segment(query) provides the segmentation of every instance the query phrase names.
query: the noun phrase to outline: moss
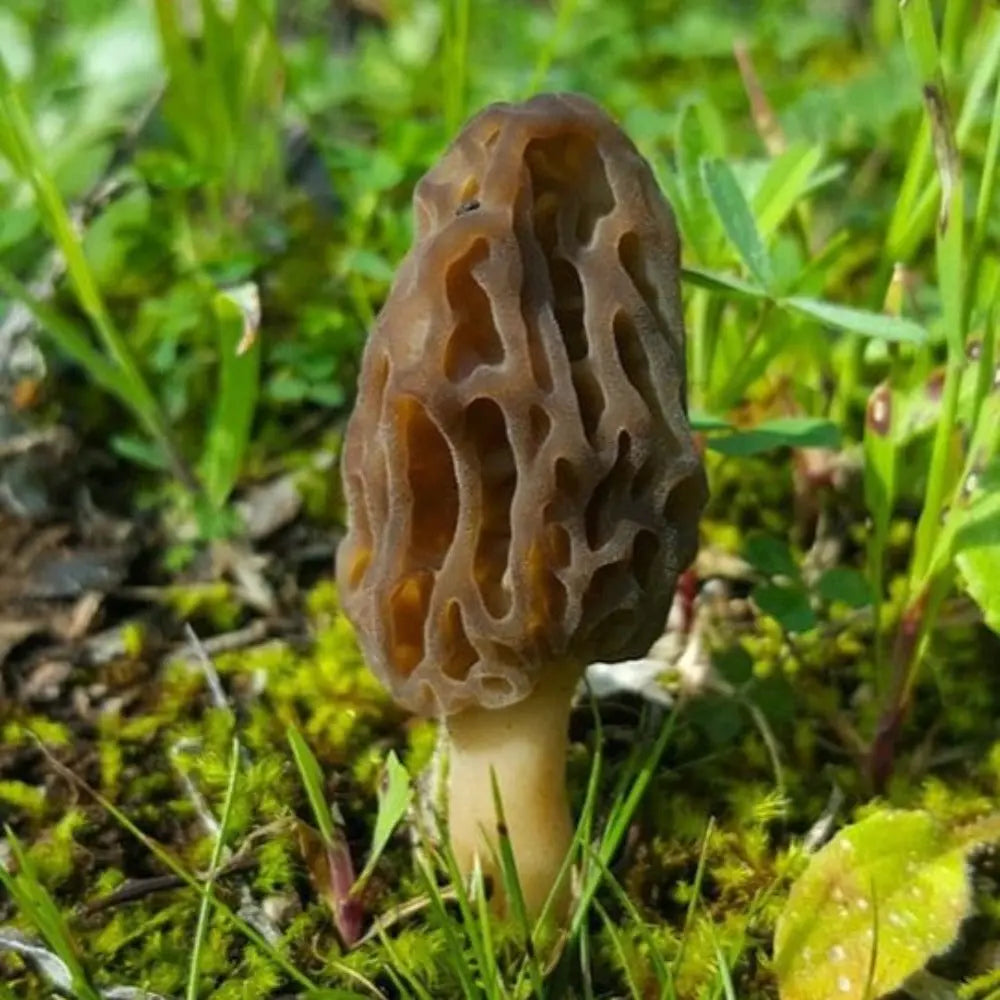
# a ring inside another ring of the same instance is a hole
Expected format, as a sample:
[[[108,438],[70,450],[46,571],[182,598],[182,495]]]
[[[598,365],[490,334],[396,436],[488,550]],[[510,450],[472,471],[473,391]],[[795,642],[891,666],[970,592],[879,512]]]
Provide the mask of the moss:
[[[33,744],[36,739],[46,746],[55,749],[68,746],[72,741],[73,736],[69,727],[63,723],[38,715],[26,715],[25,717],[5,723],[0,730],[0,743],[7,747],[28,746]]]
[[[257,866],[254,878],[254,886],[260,893],[271,893],[292,885],[301,869],[301,859],[296,846],[289,836],[276,836],[265,841],[257,852]]]
[[[28,855],[40,881],[48,888],[54,888],[70,878],[75,872],[81,852],[75,838],[77,833],[87,825],[88,821],[85,813],[80,809],[70,809],[28,848]]]
[[[217,892],[228,905],[278,913],[283,950],[298,967],[324,985],[355,989],[349,969],[396,993],[383,969],[404,962],[432,997],[461,995],[452,964],[456,941],[420,910],[391,930],[391,948],[378,941],[345,953],[305,868],[295,834],[295,821],[312,817],[286,742],[286,726],[299,726],[320,763],[327,797],[344,815],[346,836],[358,868],[371,839],[378,776],[388,748],[394,748],[414,774],[432,759],[438,735],[434,721],[404,721],[366,667],[332,585],[323,583],[306,601],[315,642],[305,651],[278,642],[218,658],[217,666],[230,700],[224,709],[211,703],[201,671],[181,662],[170,664],[126,715],[104,715],[94,736],[95,780],[143,830],[162,841],[190,871],[206,868],[215,842],[199,813],[206,806],[217,819],[229,775],[232,736],[239,734],[242,752],[227,846],[253,855],[253,869],[221,879]],[[870,666],[857,653],[871,647],[870,624],[846,611],[828,608],[818,629],[792,641],[771,621],[719,623],[711,638],[716,666],[760,712],[781,749],[782,788],[759,723],[731,697],[707,696],[686,705],[614,869],[668,964],[677,960],[678,996],[708,997],[717,993],[719,954],[725,955],[739,997],[774,997],[774,984],[765,947],[788,886],[803,866],[796,840],[826,808],[832,783],[849,796],[838,822],[863,814],[866,794],[854,760],[831,752],[833,715],[856,712]],[[199,897],[190,888],[172,888],[71,922],[81,948],[105,985],[128,983],[169,996],[184,993]],[[163,873],[161,867],[105,817],[70,809],[61,823],[55,810],[33,816],[39,829],[32,846],[47,884],[69,900],[104,896],[127,880]],[[1000,790],[1000,744],[993,738],[972,763],[913,781],[904,770],[890,790],[891,801],[962,821],[981,815]],[[201,983],[201,996],[264,997],[286,992],[292,984],[220,911],[211,916]],[[611,996],[621,992],[624,966],[643,994],[654,991],[655,972],[647,942],[610,891],[598,897],[614,921],[622,952],[595,924],[594,987]],[[996,705],[969,697],[976,678],[962,667],[980,656],[974,637],[954,632],[959,657],[942,678],[929,670],[918,694],[948,695],[936,723],[955,732],[988,733]],[[383,857],[363,898],[371,913],[382,913],[425,894],[402,835]],[[608,802],[632,744],[607,733],[601,802]],[[594,748],[583,741],[571,745],[569,771],[573,801],[581,804]],[[497,948],[502,962],[515,961],[518,946],[498,931]],[[112,859],[93,866],[80,863],[111,842]],[[915,725],[907,737],[911,747],[928,734]],[[20,746],[26,730],[4,730]],[[184,780],[197,790],[204,806],[191,799]],[[704,876],[696,891],[696,875],[703,858]]]
[[[206,621],[214,630],[227,631],[235,627],[242,614],[242,605],[227,582],[212,582],[210,583],[188,583],[167,588],[164,595],[166,602],[181,621]]]
[[[18,780],[2,780],[0,784],[0,803],[5,803],[12,808],[16,808],[34,817],[40,817],[45,812],[45,790]]]
[[[439,736],[437,722],[430,720],[418,720],[409,725],[407,733],[407,750],[403,758],[403,762],[408,772],[412,775],[420,774],[430,763],[436,748]],[[998,765],[1000,765],[1000,756],[998,756]]]
[[[124,749],[118,737],[119,719],[108,714],[101,716],[99,727],[100,737],[98,745],[100,780],[99,787],[102,793],[112,801],[117,800],[124,767]]]

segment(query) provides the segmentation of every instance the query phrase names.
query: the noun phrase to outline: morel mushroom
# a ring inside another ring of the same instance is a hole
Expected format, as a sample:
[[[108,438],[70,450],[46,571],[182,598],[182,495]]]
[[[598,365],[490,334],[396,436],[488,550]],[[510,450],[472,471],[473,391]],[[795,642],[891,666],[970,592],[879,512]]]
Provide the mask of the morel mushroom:
[[[707,486],[686,418],[684,334],[679,289],[679,242],[673,216],[646,163],[620,128],[595,103],[575,95],[541,95],[519,105],[496,104],[475,115],[415,191],[416,236],[365,349],[356,406],[346,433],[343,468],[350,527],[338,551],[338,579],[344,609],[356,627],[368,662],[403,707],[444,717],[451,737],[449,833],[460,866],[496,874],[497,821],[489,776],[495,772],[528,912],[536,916],[553,886],[573,835],[565,787],[568,714],[572,695],[585,664],[640,656],[661,633],[678,575],[694,557]]]

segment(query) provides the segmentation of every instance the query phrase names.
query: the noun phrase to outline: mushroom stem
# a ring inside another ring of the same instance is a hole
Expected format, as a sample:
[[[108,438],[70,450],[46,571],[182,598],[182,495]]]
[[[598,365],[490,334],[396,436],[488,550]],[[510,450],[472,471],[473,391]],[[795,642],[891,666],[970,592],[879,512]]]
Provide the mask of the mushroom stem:
[[[499,867],[498,822],[492,791],[491,770],[496,776],[508,832],[529,920],[536,919],[556,881],[574,835],[565,782],[569,714],[573,692],[582,671],[577,663],[545,666],[531,695],[503,709],[470,708],[446,719],[451,742],[449,761],[449,830],[452,847],[462,873],[469,874],[478,858],[483,874],[492,876],[495,898],[502,898],[503,885]],[[570,899],[568,877],[560,885],[551,913],[560,920]]]

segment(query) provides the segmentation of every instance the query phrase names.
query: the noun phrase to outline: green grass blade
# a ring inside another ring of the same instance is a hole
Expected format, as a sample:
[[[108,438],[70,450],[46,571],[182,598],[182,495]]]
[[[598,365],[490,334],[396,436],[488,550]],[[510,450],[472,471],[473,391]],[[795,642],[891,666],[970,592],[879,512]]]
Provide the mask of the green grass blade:
[[[603,732],[597,700],[590,692],[590,704],[594,726],[594,743],[584,800],[569,849],[559,871],[553,888],[545,902],[536,921],[536,932],[547,925],[552,908],[557,898],[557,889],[569,876],[569,872],[576,859],[580,859],[581,882],[585,884],[590,880],[588,869],[594,827],[603,765]],[[535,972],[526,964],[522,967],[512,993],[516,996],[522,995],[526,974]],[[588,902],[581,899],[572,919],[572,927],[581,928]],[[585,948],[585,937],[579,941],[581,949]],[[535,956],[529,956],[526,961],[533,961]],[[571,931],[570,942],[574,938]]]
[[[765,289],[735,276],[720,272],[688,267],[682,268],[681,277],[689,283],[705,289],[738,298],[767,299],[769,295]]]
[[[716,995],[721,995],[727,1000],[737,1000],[737,997],[727,959],[723,951],[713,924],[708,922],[708,928],[712,941],[717,963],[719,990]]]
[[[872,529],[869,534],[867,560],[868,575],[873,597],[873,609],[875,618],[876,662],[880,662],[882,643],[878,640],[885,581],[885,560],[892,512],[896,495],[897,453],[894,416],[899,402],[890,384],[886,382],[876,387],[868,400],[863,441],[864,467],[864,490],[866,506],[872,522]],[[876,679],[881,676],[877,670]]]
[[[612,798],[612,806],[598,848],[601,859],[607,865],[622,841],[663,754],[676,725],[676,706],[665,721],[651,747],[637,742],[622,770]],[[601,871],[588,872],[583,881],[579,903],[570,922],[570,940],[576,939],[582,930],[588,911],[601,880]]]
[[[295,726],[289,726],[286,731],[286,736],[313,814],[322,837],[328,844],[333,842],[339,837],[334,827],[333,817],[325,796],[322,774],[318,762],[301,734]]]
[[[170,0],[153,0],[162,58],[168,77],[168,105],[172,104],[176,111],[170,118],[176,120],[182,139],[196,159],[200,159],[204,152],[198,139],[208,131],[198,126],[203,118],[206,105],[199,97],[205,88],[181,24],[181,7]]]
[[[492,934],[488,929],[484,931],[480,925],[482,914],[488,911],[488,902],[484,896],[477,897],[475,912],[467,888],[467,881],[460,872],[456,858],[449,842],[445,841],[436,853],[453,890],[462,925],[472,951],[475,964],[480,970],[496,970],[495,955],[487,953],[487,942],[492,942]],[[431,909],[436,921],[449,940],[449,961],[466,962],[462,942],[455,933],[454,923],[448,915],[437,883],[423,856],[418,856],[417,868],[427,892]],[[485,889],[481,875],[473,883],[473,890],[483,893]],[[463,970],[455,970],[461,979]]]
[[[803,296],[794,296],[778,300],[779,305],[795,312],[851,333],[897,343],[924,344],[927,339],[927,331],[920,324],[908,319],[835,304]]]
[[[37,929],[49,947],[64,964],[69,972],[74,991],[78,1000],[100,1000],[100,994],[92,984],[81,962],[78,949],[71,935],[58,906],[38,877],[30,858],[11,829],[5,826],[7,842],[18,871],[14,876],[0,863],[0,882],[23,914]]]
[[[491,767],[490,775],[492,792],[497,822],[497,838],[500,869],[507,901],[516,928],[523,936],[529,958],[529,977],[535,994],[538,1000],[544,1000],[544,989],[539,966],[534,960],[533,929],[528,918],[516,863],[507,827],[499,785],[495,773]]]
[[[475,966],[481,972],[484,979],[494,987],[499,975],[496,955],[493,949],[493,935],[491,923],[495,916],[490,911],[490,901],[486,894],[486,885],[481,870],[475,871],[471,880],[463,878],[451,848],[448,844],[443,851],[444,861],[455,896],[461,922]],[[463,964],[467,961],[460,940],[454,936],[452,924],[444,908],[442,899],[438,911],[439,920],[447,920],[446,930],[454,942],[453,953]],[[432,894],[439,898],[437,885],[431,880],[426,884],[433,885]],[[466,890],[470,884],[473,896]],[[494,895],[498,889],[493,886]]]
[[[593,905],[599,916],[611,941],[614,950],[619,960],[623,977],[630,994],[636,1000],[643,1000],[643,995],[634,979],[630,968],[627,951],[623,943],[618,927],[601,904],[595,900]]]
[[[971,69],[970,78],[956,126],[956,137],[959,147],[964,149],[971,133],[978,123],[980,115],[980,105],[985,99],[991,84],[1000,67],[1000,10],[983,11],[981,25],[982,37],[989,39],[984,43],[982,55]]]
[[[941,200],[936,238],[936,262],[948,358],[940,414],[935,431],[925,497],[917,527],[910,577],[911,595],[920,593],[927,582],[926,576],[931,567],[936,542],[942,527],[942,512],[946,494],[952,482],[952,443],[955,432],[962,374],[965,363],[965,268],[963,183],[957,149],[936,65],[930,65],[929,59],[937,53],[927,0],[913,0],[903,9],[904,29],[911,56],[924,82],[924,99],[932,135],[941,193]]]
[[[82,246],[64,203],[44,165],[43,157],[36,148],[27,118],[12,87],[3,85],[0,80],[0,134],[8,135],[8,142],[4,144],[12,164],[21,176],[33,189],[39,208],[52,236],[65,260],[68,275],[82,309],[91,319],[110,356],[118,367],[122,377],[138,388],[142,381],[127,348],[110,323],[94,278],[84,255]],[[145,402],[146,410],[141,416],[147,420],[155,419],[155,404],[147,390],[148,397]]]
[[[965,331],[965,301],[964,206],[963,185],[954,147],[949,138],[942,138],[943,145],[941,170],[948,178],[942,182],[942,210],[939,223],[936,245],[937,270],[948,354],[956,359],[964,355]]]
[[[201,954],[208,927],[208,919],[214,896],[214,881],[219,868],[227,834],[234,798],[239,767],[240,747],[239,740],[234,738],[231,749],[231,762],[225,798],[207,875],[203,888],[192,949],[186,995],[187,1000],[198,1000],[198,978],[201,961]]]
[[[412,996],[419,1000],[435,1000],[424,986],[415,976],[411,975],[392,943],[391,939],[383,929],[379,935],[379,939],[393,963],[383,967],[398,991],[399,996]],[[474,997],[474,993],[466,996]]]
[[[601,871],[604,885],[610,889],[629,919],[634,925],[647,949],[649,960],[658,984],[661,988],[661,996],[670,997],[674,991],[673,981],[674,977],[672,970],[667,965],[657,942],[650,933],[647,925],[635,904],[596,851],[589,851],[590,859]]]
[[[440,0],[444,27],[442,40],[443,50],[441,62],[444,77],[443,81],[444,111],[445,124],[449,134],[454,134],[465,119],[467,111],[468,51],[470,12],[470,0]]]
[[[939,80],[939,56],[932,11],[929,0],[900,0],[900,14],[902,21],[904,38],[913,63],[922,85],[933,84]]]
[[[671,965],[671,974],[676,975],[683,960],[688,938],[694,925],[694,921],[706,869],[708,849],[711,835],[714,829],[714,818],[710,817],[704,834],[691,893],[691,897],[686,911],[684,924],[677,953]]]
[[[906,168],[886,234],[883,257],[890,267],[897,262],[910,260],[933,221],[937,183],[933,170],[930,129],[925,119],[919,123],[916,139],[911,146]]]
[[[997,169],[1000,158],[1000,78],[998,78],[995,89],[994,102],[988,139],[984,158],[983,169],[977,199],[975,214],[973,244],[977,248],[981,247],[985,239],[991,211],[996,201],[996,191],[998,183]]]
[[[406,815],[412,798],[412,788],[408,773],[394,752],[390,751],[386,759],[383,783],[378,792],[378,805],[372,838],[372,845],[366,862],[354,885],[352,892],[358,892],[371,876],[380,857],[388,844],[393,832]]]
[[[970,0],[948,0],[944,5],[944,14],[942,30],[941,53],[942,62],[949,73],[954,73],[959,69],[963,47],[968,37],[970,24],[974,23],[975,18],[970,9]]]
[[[976,375],[976,382],[972,400],[970,426],[978,429],[981,425],[983,405],[993,387],[998,360],[998,328],[997,315],[1000,310],[1000,302],[986,319],[984,335],[979,348],[979,357]]]
[[[493,927],[482,870],[478,867],[474,870],[472,881],[473,895],[476,906],[476,923],[474,927],[467,924],[467,932],[471,938],[476,940],[485,991],[489,1000],[502,1000],[504,993],[502,985],[502,974],[497,959],[497,951],[494,940]]]
[[[677,192],[673,197],[680,200],[679,215],[683,222],[682,229],[686,242],[694,248],[694,256],[700,263],[711,260],[713,247],[719,242],[720,231],[702,172],[702,164],[710,152],[706,135],[695,102],[686,102],[679,111],[674,141],[677,170]]]
[[[418,872],[424,883],[434,924],[444,933],[447,944],[446,953],[448,962],[462,986],[464,997],[476,997],[480,995],[476,987],[473,970],[470,966],[462,940],[456,932],[455,925],[447,911],[435,878],[422,857],[417,859]],[[463,922],[471,930],[470,938],[474,951],[481,943],[475,932],[476,925],[464,883],[460,876],[456,880],[457,866],[453,869],[448,865]],[[476,957],[479,967],[483,967],[481,955]]]

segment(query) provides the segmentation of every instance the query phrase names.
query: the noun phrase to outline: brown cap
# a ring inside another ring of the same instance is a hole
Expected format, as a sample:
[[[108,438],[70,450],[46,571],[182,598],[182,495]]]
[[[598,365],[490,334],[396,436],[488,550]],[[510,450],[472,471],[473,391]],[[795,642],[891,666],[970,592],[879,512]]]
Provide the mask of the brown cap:
[[[338,551],[338,579],[344,609],[356,626],[369,663],[401,704],[415,711],[453,713],[471,705],[499,708],[523,698],[548,662],[615,660],[642,655],[661,632],[678,574],[694,557],[707,486],[686,418],[684,336],[679,289],[679,243],[674,218],[647,165],[619,127],[594,102],[569,94],[538,96],[520,105],[494,104],[473,118],[415,190],[416,235],[364,352],[357,403],[346,433],[343,469],[350,528]]]

